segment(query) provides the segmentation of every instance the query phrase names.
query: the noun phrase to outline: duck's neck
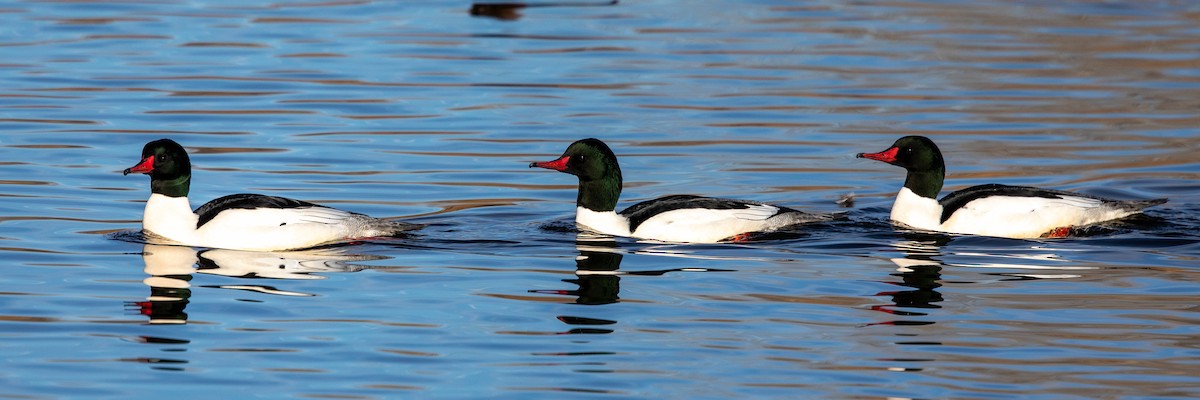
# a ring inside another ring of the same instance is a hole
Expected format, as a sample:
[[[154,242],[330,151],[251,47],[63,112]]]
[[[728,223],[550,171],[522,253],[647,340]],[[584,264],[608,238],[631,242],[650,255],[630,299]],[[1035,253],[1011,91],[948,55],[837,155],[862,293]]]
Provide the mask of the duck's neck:
[[[590,210],[600,212],[614,211],[622,189],[622,180],[619,174],[618,175],[606,177],[598,179],[592,179],[586,180],[580,177],[577,199],[577,205]]]
[[[186,198],[190,189],[190,173],[173,179],[152,179],[151,184],[152,193],[159,194],[170,197],[182,197]]]
[[[920,172],[912,171],[908,171],[904,187],[907,188],[915,194],[927,198],[935,199],[943,186],[945,171],[943,166],[934,170]]]

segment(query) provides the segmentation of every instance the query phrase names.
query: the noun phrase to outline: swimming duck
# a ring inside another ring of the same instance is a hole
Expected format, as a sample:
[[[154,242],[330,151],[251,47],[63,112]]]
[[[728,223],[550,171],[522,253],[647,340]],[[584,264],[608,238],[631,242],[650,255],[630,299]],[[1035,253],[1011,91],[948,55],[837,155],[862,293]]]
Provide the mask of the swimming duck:
[[[953,192],[939,200],[935,199],[944,184],[945,166],[942,154],[932,140],[921,136],[908,136],[898,139],[889,149],[876,153],[858,153],[857,157],[880,161],[905,168],[908,172],[905,184],[898,194],[891,210],[892,220],[917,229],[953,233],[1015,238],[1065,237],[1073,228],[1121,218],[1141,212],[1144,208],[1164,203],[1168,199],[1138,200],[1115,200],[1071,192],[1031,187],[994,184],[979,185]]]
[[[254,194],[235,194],[221,197],[206,203],[193,211],[188,198],[191,176],[191,164],[186,150],[172,139],[161,139],[147,143],[142,150],[140,163],[123,171],[125,175],[137,172],[151,177],[151,195],[146,204],[142,223],[144,232],[186,246],[265,251],[297,249],[361,238],[392,236],[421,226],[412,224],[374,218],[360,214],[287,198]]]
[[[686,195],[673,195],[637,203],[619,212],[614,211],[622,188],[622,175],[616,156],[604,142],[593,137],[573,142],[560,157],[551,161],[530,163],[529,167],[544,168],[575,175],[579,182],[577,198],[576,223],[584,229],[602,234],[672,242],[708,243],[743,240],[751,233],[772,231],[787,226],[809,222],[828,220],[829,216],[802,212],[789,208],[757,202]]]

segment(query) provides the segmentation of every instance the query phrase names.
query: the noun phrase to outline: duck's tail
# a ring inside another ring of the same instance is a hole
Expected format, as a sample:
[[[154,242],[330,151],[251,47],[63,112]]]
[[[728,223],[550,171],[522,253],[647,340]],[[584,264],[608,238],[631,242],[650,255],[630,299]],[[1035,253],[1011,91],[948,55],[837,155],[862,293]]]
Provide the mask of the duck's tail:
[[[367,237],[385,237],[402,235],[406,232],[421,229],[426,225],[409,223],[395,220],[374,218],[364,221],[365,225],[363,228],[364,233],[360,236]]]
[[[1120,209],[1131,212],[1138,212],[1146,208],[1162,204],[1167,202],[1168,198],[1158,198],[1160,199],[1142,200],[1131,200],[1113,201],[1108,203]]]

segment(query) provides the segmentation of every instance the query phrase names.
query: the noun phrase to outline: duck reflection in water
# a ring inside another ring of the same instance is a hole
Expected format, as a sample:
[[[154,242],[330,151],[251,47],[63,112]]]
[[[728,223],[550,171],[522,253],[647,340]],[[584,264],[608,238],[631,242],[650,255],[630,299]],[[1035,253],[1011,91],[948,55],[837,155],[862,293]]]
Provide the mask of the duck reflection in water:
[[[577,285],[579,289],[572,291],[565,291],[561,294],[576,296],[575,303],[587,305],[600,305],[614,303],[619,301],[620,278],[618,272],[623,257],[617,244],[613,239],[585,234],[580,234],[576,242],[576,249],[580,252],[576,259],[576,278],[563,281]]]
[[[905,257],[891,259],[898,267],[898,272],[890,275],[900,278],[900,281],[884,282],[909,289],[883,292],[876,294],[880,296],[891,296],[892,304],[871,307],[875,310],[901,316],[926,316],[924,312],[901,310],[905,309],[929,309],[942,308],[935,303],[943,302],[943,297],[936,289],[940,287],[941,271],[944,264],[936,258],[941,255],[940,248],[951,241],[951,236],[944,235],[914,232],[904,234],[905,239],[893,245],[905,253]],[[905,320],[907,321],[891,321],[886,324],[920,325],[932,324],[933,322]]]
[[[384,259],[383,256],[347,254],[340,247],[322,248],[300,251],[276,252],[259,252],[216,249],[199,250],[183,246],[144,244],[142,255],[148,277],[142,281],[150,287],[151,293],[145,301],[129,302],[127,306],[148,317],[151,324],[185,324],[189,315],[184,311],[192,296],[191,283],[194,273],[207,274],[250,279],[277,279],[294,280],[325,279],[313,273],[356,272],[368,267],[348,262]],[[246,284],[242,285],[214,285],[202,287],[253,291],[273,295],[298,296],[313,296],[313,294],[283,290],[267,285]]]
[[[535,293],[572,296],[575,304],[588,305],[605,305],[619,302],[621,275],[642,276],[657,276],[672,272],[719,272],[728,270],[701,268],[683,268],[637,271],[619,271],[620,265],[623,259],[623,251],[615,240],[610,236],[587,233],[579,233],[576,239],[576,248],[579,254],[576,258],[576,277],[572,279],[563,279],[563,281],[578,286],[573,290],[529,290],[530,293]],[[603,334],[612,333],[612,329],[594,328],[598,326],[615,324],[617,321],[576,316],[568,316],[563,315],[555,318],[567,325],[579,326],[561,334]]]
[[[969,251],[944,251],[945,247],[954,239],[953,235],[929,232],[910,231],[902,233],[904,239],[892,245],[905,253],[904,257],[889,259],[899,267],[893,275],[901,280],[884,283],[909,288],[905,290],[881,292],[876,295],[892,297],[892,304],[873,306],[871,309],[895,315],[919,317],[929,315],[923,312],[904,309],[931,309],[942,308],[937,304],[945,300],[937,290],[941,285],[941,271],[946,267],[993,270],[981,274],[995,278],[975,281],[970,283],[984,284],[997,281],[1013,281],[1080,278],[1080,274],[1063,272],[1097,269],[1096,266],[1082,265],[1060,258],[1055,249],[1044,243],[1039,242],[1032,245],[1010,246],[1010,239],[974,238],[975,240],[996,241],[998,247],[992,250],[976,245]],[[882,324],[925,325],[933,322],[910,320],[886,322]],[[945,261],[946,256],[952,258],[952,262]]]
[[[190,247],[155,245],[145,244],[143,248],[142,257],[145,266],[144,270],[149,276],[142,281],[150,288],[150,294],[145,301],[126,303],[127,307],[136,309],[139,314],[147,316],[150,324],[185,324],[188,317],[185,310],[191,296],[190,282],[197,258],[196,251]]]

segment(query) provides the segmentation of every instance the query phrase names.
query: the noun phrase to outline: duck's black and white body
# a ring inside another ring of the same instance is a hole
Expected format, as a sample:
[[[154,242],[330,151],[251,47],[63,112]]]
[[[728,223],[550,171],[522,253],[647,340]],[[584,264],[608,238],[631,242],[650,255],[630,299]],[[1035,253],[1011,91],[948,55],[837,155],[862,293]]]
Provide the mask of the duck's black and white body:
[[[891,212],[892,220],[917,229],[954,233],[1016,238],[1029,238],[1062,236],[1071,228],[1122,218],[1139,212],[1144,208],[1163,203],[1168,199],[1136,201],[1119,201],[1070,192],[1029,187],[992,184],[974,186],[951,193],[940,200],[935,199],[943,185],[945,170],[943,157],[936,145],[928,137],[908,136],[898,139],[889,149],[876,153],[858,153],[858,158],[867,158],[907,168],[907,176],[904,187],[899,191]]]
[[[735,239],[741,234],[772,231],[786,226],[830,219],[827,215],[811,214],[784,207],[755,202],[685,195],[673,195],[638,203],[620,212],[614,211],[622,188],[622,176],[616,157],[606,144],[597,139],[590,138],[577,141],[570,145],[561,157],[552,161],[531,163],[530,167],[546,168],[575,175],[579,180],[577,203],[576,223],[584,229],[612,236],[621,236],[672,242],[711,243]]]
[[[420,226],[400,222],[378,219],[360,214],[286,198],[253,194],[235,194],[212,200],[193,211],[187,196],[190,188],[191,170],[190,160],[184,148],[170,139],[161,139],[146,144],[142,152],[142,160],[135,166],[125,170],[123,174],[142,173],[150,176],[152,193],[146,204],[143,220],[143,232],[183,245],[201,247],[265,251],[300,249],[358,238],[391,236]]]

